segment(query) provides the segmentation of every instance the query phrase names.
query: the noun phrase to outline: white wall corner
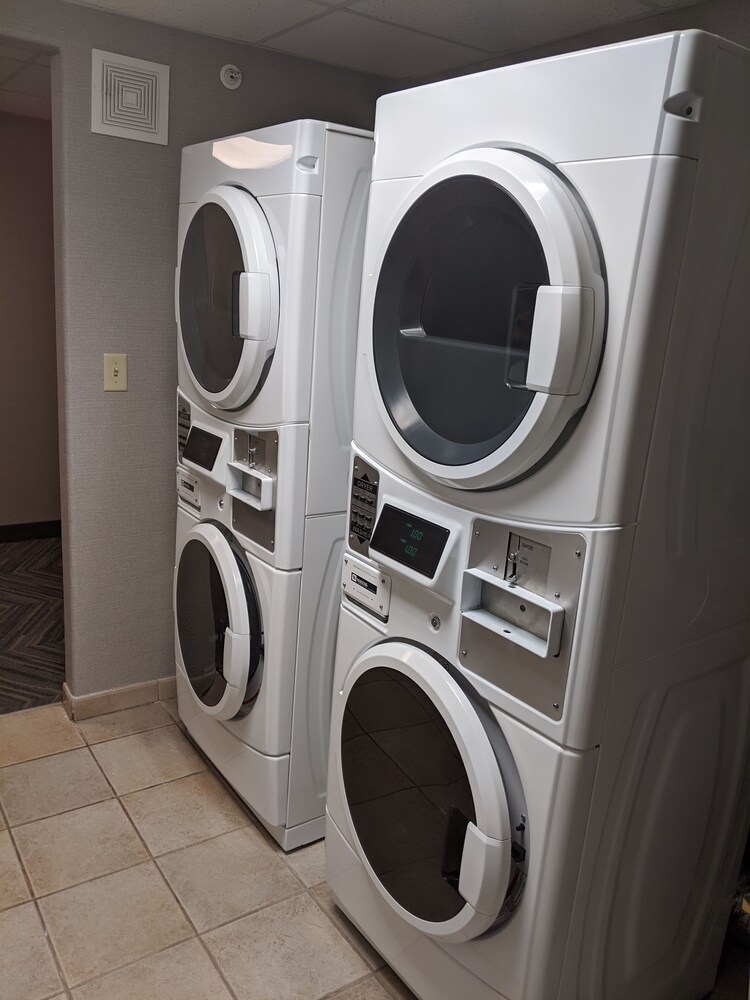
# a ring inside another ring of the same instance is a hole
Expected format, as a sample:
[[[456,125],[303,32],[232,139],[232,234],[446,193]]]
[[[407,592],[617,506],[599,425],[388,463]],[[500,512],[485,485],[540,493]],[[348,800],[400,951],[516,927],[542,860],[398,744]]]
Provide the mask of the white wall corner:
[[[92,48],[92,105],[91,132],[165,145],[168,141],[169,66]]]

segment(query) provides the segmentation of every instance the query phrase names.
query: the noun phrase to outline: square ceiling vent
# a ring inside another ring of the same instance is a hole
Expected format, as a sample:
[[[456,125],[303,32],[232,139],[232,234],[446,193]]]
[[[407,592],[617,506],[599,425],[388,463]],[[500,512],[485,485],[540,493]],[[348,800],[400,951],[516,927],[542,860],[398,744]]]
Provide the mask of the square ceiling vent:
[[[92,132],[165,145],[168,141],[169,66],[93,49],[92,54]]]

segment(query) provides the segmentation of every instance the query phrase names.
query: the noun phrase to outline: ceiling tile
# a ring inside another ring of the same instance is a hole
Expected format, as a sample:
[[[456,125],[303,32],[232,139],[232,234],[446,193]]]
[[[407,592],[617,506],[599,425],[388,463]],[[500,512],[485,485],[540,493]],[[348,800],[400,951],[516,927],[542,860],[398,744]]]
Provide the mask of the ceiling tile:
[[[51,116],[51,102],[49,98],[42,98],[26,94],[15,93],[0,89],[0,112],[50,120]]]
[[[6,40],[4,40],[0,47],[0,59],[10,59],[25,62],[39,54],[39,50],[22,45],[16,45]]]
[[[499,47],[494,51],[499,53],[535,47],[597,29],[609,25],[613,25],[650,15],[654,12],[639,0],[599,0],[593,5],[590,0],[568,0],[564,3],[551,3],[547,0],[527,0],[522,4],[513,7],[512,21],[519,38],[512,50]],[[503,5],[508,8],[507,0],[503,0]]]
[[[348,11],[336,10],[322,18],[279,35],[267,44],[279,50],[306,58],[393,78],[401,79],[449,70],[471,63],[482,57],[484,53],[447,41],[416,33],[404,28],[362,17]]]
[[[410,0],[409,4],[400,0],[354,0],[350,6],[353,11],[372,16],[384,21],[488,51],[496,51],[499,45],[507,41],[508,47],[515,47],[517,33],[514,28],[514,18],[509,15],[498,16],[499,9],[507,5],[495,0],[474,0],[470,3],[458,4],[453,0]]]
[[[524,0],[523,4],[510,0],[476,0],[460,5],[453,0],[410,0],[409,4],[400,0],[352,0],[351,9],[393,23],[496,53],[508,52],[531,47],[608,24],[621,22],[653,13],[646,0],[572,0],[560,3],[555,0]]]
[[[3,85],[4,89],[17,93],[21,93],[43,98],[49,97],[50,91],[50,70],[47,66],[32,64],[22,69],[20,73],[14,76]]]
[[[210,14],[208,18],[206,0],[97,0],[93,2],[78,0],[80,5],[89,6],[164,25],[204,34],[247,42],[254,42],[288,28],[304,20],[325,14],[327,8],[308,0],[214,0],[210,5]]]
[[[24,61],[4,57],[0,55],[0,87],[10,77],[19,71],[24,65]]]

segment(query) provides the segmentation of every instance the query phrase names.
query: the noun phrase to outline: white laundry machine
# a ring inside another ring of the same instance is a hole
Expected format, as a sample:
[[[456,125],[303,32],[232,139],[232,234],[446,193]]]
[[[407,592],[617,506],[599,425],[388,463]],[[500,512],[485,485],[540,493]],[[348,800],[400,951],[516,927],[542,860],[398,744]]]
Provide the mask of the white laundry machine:
[[[189,401],[238,425],[268,426],[299,422],[309,422],[311,461],[317,471],[309,486],[315,513],[345,508],[345,467],[350,443],[356,331],[367,195],[373,150],[372,133],[319,121],[299,120],[187,147],[182,152],[175,301],[178,330],[178,384]]]
[[[285,850],[323,837],[329,716],[338,601],[338,582],[347,516],[342,511],[306,518],[307,424],[290,424],[273,429],[238,428],[193,406],[186,420],[186,400],[179,396],[181,423],[177,480],[178,499],[174,591],[176,679],[179,715],[192,737]]]
[[[750,816],[750,456],[745,441],[750,409],[745,383],[750,366],[750,52],[701,32],[682,32],[505,68],[385,96],[378,103],[360,318],[350,505],[334,683],[328,792],[327,875],[337,902],[422,1000],[603,1000],[697,1000],[711,990]]]

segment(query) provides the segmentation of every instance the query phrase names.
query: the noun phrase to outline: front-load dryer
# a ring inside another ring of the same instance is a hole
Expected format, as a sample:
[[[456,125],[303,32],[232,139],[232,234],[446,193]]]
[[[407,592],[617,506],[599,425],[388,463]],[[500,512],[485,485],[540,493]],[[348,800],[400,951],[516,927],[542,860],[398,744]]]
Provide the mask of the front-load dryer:
[[[235,424],[261,426],[300,422],[310,423],[311,450],[321,471],[316,502],[321,512],[344,508],[345,475],[331,462],[345,457],[350,441],[356,330],[367,194],[373,147],[371,132],[304,119],[187,147],[182,152],[175,303],[178,332],[178,383],[187,399]]]
[[[291,424],[272,429],[238,428],[188,405],[180,396],[180,436],[177,487],[178,502],[174,583],[175,647],[178,711],[187,731],[285,850],[323,837],[329,714],[337,615],[339,567],[346,528],[343,512],[305,518],[307,426]]]
[[[735,361],[746,359],[737,321],[748,301],[736,277],[746,241],[748,146],[738,138],[747,124],[748,66],[746,50],[701,32],[681,32],[485,72],[383,96],[378,102],[360,310],[354,441],[369,456],[428,492],[478,511],[556,523],[634,523],[653,432],[671,434],[685,426],[694,395],[722,397],[738,390]],[[719,446],[724,457],[745,452],[743,438],[750,402],[740,393],[732,401],[742,414],[723,429]],[[672,357],[682,392],[656,412],[660,381]],[[707,429],[684,445],[694,468],[717,445]],[[658,457],[666,476],[667,454]]]

